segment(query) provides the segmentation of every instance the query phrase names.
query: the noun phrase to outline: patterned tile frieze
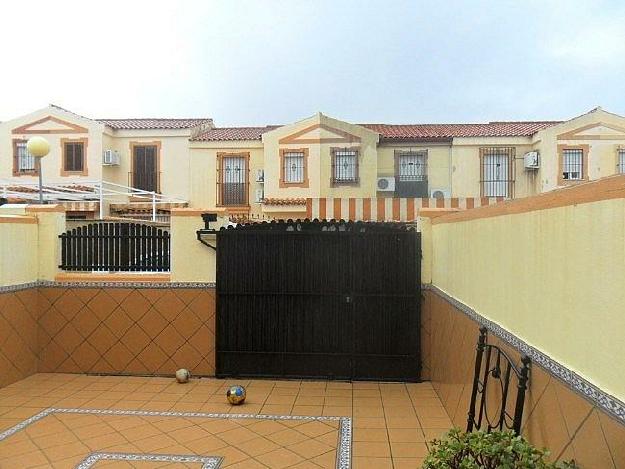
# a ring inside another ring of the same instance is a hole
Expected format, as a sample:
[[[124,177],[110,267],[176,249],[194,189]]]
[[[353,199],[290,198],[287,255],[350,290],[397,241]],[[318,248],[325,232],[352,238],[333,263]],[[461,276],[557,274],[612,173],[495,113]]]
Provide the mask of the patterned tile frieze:
[[[607,393],[539,350],[533,347],[506,330],[496,323],[484,317],[468,306],[431,284],[422,285],[422,289],[430,291],[442,298],[476,322],[484,326],[491,332],[522,354],[528,355],[534,363],[539,365],[552,375],[559,379],[571,388],[585,397],[606,412],[625,424],[625,403]]]
[[[351,465],[352,421],[351,417],[287,415],[212,413],[196,412],[160,411],[136,410],[102,409],[70,408],[48,408],[24,420],[0,433],[0,442],[12,436],[48,416],[56,414],[97,415],[120,416],[155,417],[209,418],[214,419],[248,419],[282,421],[329,421],[338,422],[338,435],[336,463],[337,469],[349,469]],[[98,460],[107,459],[116,459],[118,458],[97,456],[99,454],[114,454],[112,453],[93,453],[86,458],[76,467],[83,468],[92,467]],[[131,459],[139,455],[132,453],[115,453],[123,455],[119,460],[142,460],[149,461],[153,459]],[[199,461],[177,461],[181,462],[201,462]],[[181,457],[198,457],[197,455]],[[144,454],[146,458],[151,455]]]
[[[131,288],[138,289],[142,288],[149,289],[191,288],[203,289],[206,288],[215,288],[216,282],[143,282],[135,281],[113,282],[100,282],[96,281],[80,282],[67,282],[45,281],[34,282],[34,287],[61,288]]]
[[[113,282],[99,282],[95,281],[83,282],[59,282],[42,280],[38,281],[12,285],[0,286],[0,293],[4,293],[39,287],[54,288],[54,287],[63,288],[155,288],[159,289],[176,288],[215,288],[216,282],[143,282],[135,281]]]
[[[91,454],[77,465],[75,469],[87,469],[92,468],[98,461],[135,461],[158,462],[185,463],[202,463],[202,469],[218,469],[221,464],[222,458],[213,456],[180,455],[156,454],[121,453],[97,452]]]
[[[0,286],[0,294],[2,293],[6,293],[18,291],[38,287],[40,282],[28,282],[30,283],[16,284],[14,285]]]

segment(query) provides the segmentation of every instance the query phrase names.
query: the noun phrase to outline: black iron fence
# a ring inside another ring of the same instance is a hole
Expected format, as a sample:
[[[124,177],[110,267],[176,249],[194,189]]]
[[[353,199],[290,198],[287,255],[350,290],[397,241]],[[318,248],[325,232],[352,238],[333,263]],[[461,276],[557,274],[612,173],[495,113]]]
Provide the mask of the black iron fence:
[[[138,271],[157,272],[170,271],[170,232],[157,227],[138,223],[92,223],[87,225],[74,228],[59,236],[61,243],[61,263],[60,268],[67,271]]]
[[[525,400],[525,395],[528,385],[531,360],[528,356],[522,356],[520,365],[515,365],[512,359],[502,350],[498,347],[487,343],[487,328],[481,327],[477,348],[472,392],[468,416],[467,431],[480,430],[490,431],[495,430],[513,430],[516,434],[520,434]],[[511,396],[512,388],[516,388],[516,398]]]

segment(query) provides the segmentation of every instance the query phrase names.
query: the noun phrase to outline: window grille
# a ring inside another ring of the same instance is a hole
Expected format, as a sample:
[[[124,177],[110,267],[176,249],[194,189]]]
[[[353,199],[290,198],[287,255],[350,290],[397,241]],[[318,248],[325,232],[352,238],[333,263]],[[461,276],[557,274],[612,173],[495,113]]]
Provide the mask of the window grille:
[[[398,158],[398,176],[399,181],[427,181],[427,152],[422,151],[418,152],[400,152]]]
[[[36,162],[35,157],[28,152],[26,142],[16,142],[15,149],[16,147],[17,167],[17,171],[21,173],[30,172],[34,172],[36,169]]]
[[[358,151],[351,149],[335,149],[333,153],[333,183],[353,183],[358,182]]]
[[[304,182],[304,152],[300,151],[287,151],[283,153],[284,177],[284,183],[300,183]]]
[[[619,149],[618,152],[618,156],[617,169],[618,173],[623,174],[625,174],[625,149]]]
[[[84,147],[83,142],[66,142],[64,145],[64,160],[65,165],[64,170],[70,172],[82,172],[84,167]]]
[[[509,198],[513,197],[515,161],[515,148],[494,147],[490,148],[481,148],[481,173],[482,177],[481,184],[481,192],[483,197],[504,197]]]
[[[221,205],[237,206],[248,204],[247,189],[247,159],[243,156],[233,156],[231,157],[223,157],[221,165],[220,183],[221,187],[220,194],[220,199]]]
[[[583,149],[564,149],[562,155],[563,161],[562,168],[564,180],[583,180]]]

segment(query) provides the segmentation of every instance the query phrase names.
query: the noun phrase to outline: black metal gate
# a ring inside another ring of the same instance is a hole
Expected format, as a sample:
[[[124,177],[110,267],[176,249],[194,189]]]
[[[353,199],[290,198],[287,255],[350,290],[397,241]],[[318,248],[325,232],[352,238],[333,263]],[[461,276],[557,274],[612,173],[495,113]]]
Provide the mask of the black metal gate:
[[[419,337],[420,311],[420,234],[400,224],[298,221],[246,225],[219,231],[217,237],[217,376],[234,376],[394,380],[418,381],[420,376]]]

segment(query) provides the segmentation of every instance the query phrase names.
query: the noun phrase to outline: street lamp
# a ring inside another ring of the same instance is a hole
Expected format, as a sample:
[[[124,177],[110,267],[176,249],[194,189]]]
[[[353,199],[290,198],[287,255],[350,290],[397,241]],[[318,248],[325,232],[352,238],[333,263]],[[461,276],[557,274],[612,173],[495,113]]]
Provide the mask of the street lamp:
[[[37,159],[38,164],[39,190],[39,203],[42,204],[44,203],[43,199],[42,178],[42,168],[41,159],[48,154],[50,149],[50,145],[48,141],[41,137],[33,137],[27,141],[27,150],[33,157]]]

